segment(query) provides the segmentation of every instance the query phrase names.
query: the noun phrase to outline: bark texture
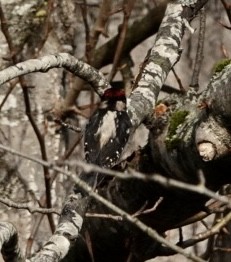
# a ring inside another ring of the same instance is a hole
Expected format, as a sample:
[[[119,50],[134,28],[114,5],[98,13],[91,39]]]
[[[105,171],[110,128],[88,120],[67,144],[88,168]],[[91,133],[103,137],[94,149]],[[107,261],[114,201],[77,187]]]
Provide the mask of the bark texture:
[[[188,27],[188,22],[199,8],[206,1],[191,1],[184,5],[173,3],[169,4],[153,48],[148,53],[127,103],[127,111],[135,130],[142,123],[146,124],[150,130],[149,143],[145,148],[139,151],[139,155],[127,160],[127,164],[149,177],[154,173],[159,173],[166,178],[170,178],[196,185],[201,183],[209,189],[216,191],[223,185],[230,182],[231,157],[230,152],[231,142],[230,133],[231,111],[230,102],[231,65],[227,65],[220,70],[215,72],[207,88],[201,94],[192,89],[185,94],[173,95],[158,101],[159,93],[170,70],[178,60],[181,53],[180,46],[185,26]],[[140,230],[126,218],[126,213],[121,219],[115,220],[108,218],[83,218],[86,210],[85,199],[81,200],[73,198],[63,207],[63,212],[56,230],[54,234],[43,248],[32,260],[47,261],[92,261],[128,261],[142,261],[158,256],[161,252],[161,244],[155,241],[146,233]],[[164,187],[155,182],[149,180],[108,178],[105,184],[98,188],[98,192],[113,203],[130,214],[138,213],[138,217],[142,222],[158,231],[163,237],[166,230],[177,227],[187,219],[201,211],[206,212],[205,202],[209,199],[202,193],[192,193],[186,190],[168,188],[168,184]],[[86,80],[93,85],[99,94],[103,93],[105,88],[110,87],[103,75],[70,55],[62,53],[34,60],[12,66],[0,73],[1,84],[23,74],[39,71],[45,72],[51,68],[61,66]],[[90,203],[88,212],[115,215],[116,211],[112,211],[94,198]],[[109,62],[111,58],[101,53],[101,57],[92,62],[96,68]],[[160,11],[153,30],[159,26],[158,22],[165,7],[164,5],[155,9]],[[138,212],[144,209],[152,209],[160,199],[162,199],[155,209],[148,213]],[[125,44],[124,50],[130,50],[131,46]],[[111,53],[114,48],[109,48],[106,53]],[[91,197],[96,196],[88,189]],[[80,237],[79,233],[83,221],[83,226]],[[123,170],[123,166],[118,166],[117,169]],[[116,38],[111,42],[114,47]],[[8,241],[6,237],[4,242]]]

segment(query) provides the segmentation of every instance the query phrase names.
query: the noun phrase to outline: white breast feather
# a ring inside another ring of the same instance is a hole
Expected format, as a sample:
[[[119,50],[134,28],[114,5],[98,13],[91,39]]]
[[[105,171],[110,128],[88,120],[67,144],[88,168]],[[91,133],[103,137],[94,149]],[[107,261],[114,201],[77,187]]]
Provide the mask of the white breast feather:
[[[99,137],[100,147],[101,148],[106,144],[108,143],[110,139],[114,139],[116,135],[115,115],[115,112],[109,111],[105,114],[105,115],[102,120],[102,125],[99,129],[95,135],[97,136],[101,136]]]

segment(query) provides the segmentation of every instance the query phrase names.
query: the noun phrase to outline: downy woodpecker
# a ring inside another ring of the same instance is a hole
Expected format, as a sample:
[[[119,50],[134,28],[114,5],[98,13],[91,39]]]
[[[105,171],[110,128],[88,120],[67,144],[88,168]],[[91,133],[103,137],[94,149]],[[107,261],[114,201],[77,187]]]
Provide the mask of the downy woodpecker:
[[[106,90],[102,98],[102,101],[99,107],[90,118],[85,130],[84,142],[85,158],[87,163],[95,164],[101,167],[109,169],[118,164],[123,150],[129,138],[131,127],[132,126],[128,115],[126,111],[126,99],[124,90],[114,88]],[[82,179],[95,189],[102,181],[105,176],[96,172],[94,172],[87,174],[83,172],[79,177]]]

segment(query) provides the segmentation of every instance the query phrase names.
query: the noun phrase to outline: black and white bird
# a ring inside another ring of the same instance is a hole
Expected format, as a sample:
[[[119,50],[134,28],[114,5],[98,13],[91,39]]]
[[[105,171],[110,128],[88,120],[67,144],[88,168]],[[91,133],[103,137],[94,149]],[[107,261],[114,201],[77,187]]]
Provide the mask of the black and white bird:
[[[107,89],[102,97],[102,101],[98,109],[94,112],[85,128],[84,144],[85,158],[87,163],[98,165],[100,167],[109,169],[118,164],[122,153],[128,141],[132,126],[128,115],[126,111],[126,99],[124,90],[115,88]],[[93,172],[88,174],[83,172],[79,177],[82,179],[95,189],[104,179],[104,175]]]

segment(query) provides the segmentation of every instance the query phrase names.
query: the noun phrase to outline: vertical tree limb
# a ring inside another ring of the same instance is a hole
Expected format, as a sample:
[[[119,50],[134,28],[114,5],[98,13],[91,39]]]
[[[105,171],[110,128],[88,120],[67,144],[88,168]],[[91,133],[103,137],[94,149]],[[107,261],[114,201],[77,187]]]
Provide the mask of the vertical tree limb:
[[[205,35],[206,23],[206,14],[204,8],[202,8],[199,13],[200,19],[200,26],[198,40],[196,56],[195,60],[193,73],[192,75],[191,82],[190,86],[195,88],[197,91],[199,87],[199,76],[201,69],[204,56],[203,54],[204,48]]]
[[[147,55],[136,81],[134,89],[127,101],[127,111],[132,123],[135,128],[146,118],[152,114],[158,96],[161,88],[169,72],[174,64],[178,61],[180,54],[180,45],[183,34],[185,19],[183,16],[183,6],[180,4],[170,3],[167,7],[165,15],[157,35],[155,43]]]

